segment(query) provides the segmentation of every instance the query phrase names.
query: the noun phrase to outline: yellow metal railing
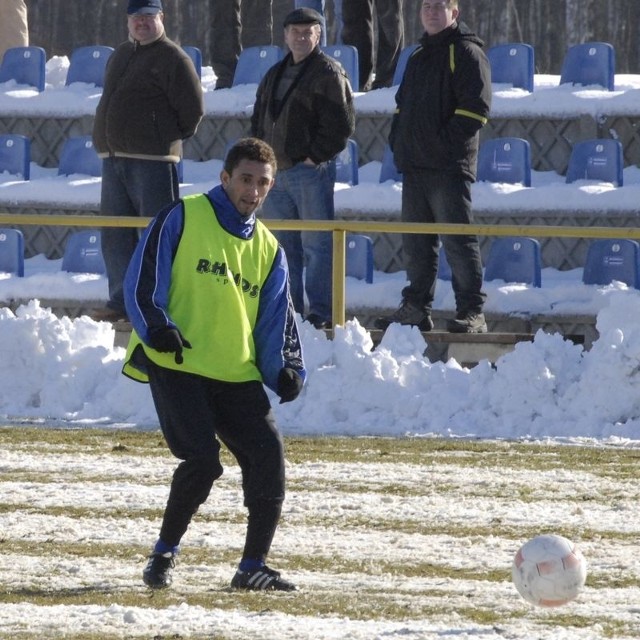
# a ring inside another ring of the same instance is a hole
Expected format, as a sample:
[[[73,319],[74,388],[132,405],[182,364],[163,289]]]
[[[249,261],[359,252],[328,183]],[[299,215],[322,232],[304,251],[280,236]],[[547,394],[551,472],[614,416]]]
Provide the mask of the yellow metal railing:
[[[332,232],[333,238],[333,308],[332,321],[334,326],[344,325],[346,304],[345,287],[346,265],[346,233],[427,233],[443,235],[528,236],[537,237],[605,238],[624,238],[640,240],[640,227],[593,227],[526,225],[470,225],[433,223],[412,223],[381,221],[358,221],[336,220],[331,221],[297,220],[262,220],[272,230],[296,230]],[[116,216],[100,216],[80,214],[64,215],[0,213],[0,225],[116,227],[146,227],[152,218]]]

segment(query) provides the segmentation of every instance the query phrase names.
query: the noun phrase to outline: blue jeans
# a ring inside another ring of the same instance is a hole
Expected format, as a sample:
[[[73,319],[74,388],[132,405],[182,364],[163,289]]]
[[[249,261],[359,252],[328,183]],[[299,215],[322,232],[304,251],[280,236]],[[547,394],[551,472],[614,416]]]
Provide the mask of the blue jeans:
[[[162,208],[179,199],[179,187],[176,164],[168,162],[110,157],[103,160],[100,210],[101,215],[154,217]],[[139,240],[139,230],[135,228],[127,228],[103,227],[101,234],[101,245],[107,271],[109,290],[109,301],[106,306],[124,314],[123,285],[124,276],[134,250]]]
[[[469,224],[473,222],[471,206],[470,181],[461,174],[452,174],[426,170],[403,174],[402,203],[402,222]],[[478,240],[476,235],[450,235],[441,237],[446,256],[452,272],[452,284],[458,313],[481,312],[486,296],[482,290],[483,274]],[[433,234],[403,234],[403,250],[409,284],[402,292],[403,299],[418,307],[430,310],[434,299],[438,265],[440,237]]]
[[[302,314],[304,310],[304,295],[305,289],[309,305],[308,312],[328,321],[332,315],[332,234],[328,232],[280,231],[276,235],[285,252],[289,266],[291,294],[295,310]],[[335,163],[327,162],[314,167],[300,163],[291,168],[277,172],[274,186],[263,203],[260,216],[267,219],[304,220],[334,220]],[[306,271],[303,286],[303,270],[306,264]]]

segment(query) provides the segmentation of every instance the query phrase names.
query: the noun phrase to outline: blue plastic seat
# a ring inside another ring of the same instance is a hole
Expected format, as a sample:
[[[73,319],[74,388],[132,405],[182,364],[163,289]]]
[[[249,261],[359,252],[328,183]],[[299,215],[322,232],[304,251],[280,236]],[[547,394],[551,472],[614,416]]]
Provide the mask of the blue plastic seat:
[[[374,260],[373,255],[373,241],[367,236],[356,234],[347,234],[346,239],[346,275],[359,279],[364,280],[368,283],[373,283]]]
[[[420,45],[417,44],[413,44],[404,47],[401,51],[392,80],[392,86],[397,86],[401,83],[406,67],[408,60]]]
[[[539,242],[533,238],[523,237],[502,237],[494,240],[491,245],[485,267],[485,281],[500,280],[511,282],[530,284],[536,287],[541,287],[541,254]]]
[[[93,273],[102,275],[106,273],[106,268],[102,254],[101,243],[101,234],[99,230],[82,230],[71,234],[67,239],[63,256],[61,270],[74,273]]]
[[[113,47],[107,46],[96,45],[79,47],[73,50],[70,59],[70,63],[65,82],[66,86],[76,82],[80,82],[94,85],[97,87],[103,87],[105,71],[108,60],[114,50]]]
[[[63,146],[60,157],[58,171],[58,175],[65,175],[80,174],[100,177],[102,170],[102,161],[95,150],[91,136],[75,136],[67,139]]]
[[[19,176],[24,180],[30,180],[30,162],[31,158],[30,153],[31,144],[30,139],[25,136],[17,134],[2,134],[0,137],[0,173],[5,172]]]
[[[335,160],[336,166],[336,182],[345,183],[353,186],[358,185],[359,181],[358,166],[359,168],[359,152],[357,143],[354,139],[349,139],[347,145],[343,151],[337,155]]]
[[[398,170],[395,164],[393,153],[388,143],[384,148],[379,181],[381,184],[388,180],[392,180],[396,182],[402,182],[402,175]]]
[[[24,241],[22,232],[15,229],[0,229],[0,272],[5,273],[15,274],[20,277],[24,277]]]
[[[242,50],[238,59],[232,84],[233,87],[245,84],[259,84],[266,73],[270,68],[284,57],[284,52],[279,46],[273,45],[249,47]]]
[[[535,54],[532,45],[521,43],[510,43],[492,46],[487,53],[491,68],[492,83],[499,83],[510,84],[515,88],[521,88],[533,93],[534,87]]]
[[[40,47],[30,46],[8,48],[5,52],[0,67],[0,83],[7,82],[13,80],[18,84],[34,86],[41,93],[45,88],[45,74],[46,54],[44,49]]]
[[[581,85],[600,85],[610,91],[614,91],[616,58],[614,48],[610,43],[598,42],[591,42],[571,46],[566,52],[561,69],[560,84],[571,83]]]
[[[482,143],[479,150],[477,175],[478,181],[486,181],[500,183],[522,184],[527,187],[531,186],[531,154],[529,141],[521,138],[507,137],[490,139]]]
[[[325,54],[331,57],[342,65],[347,75],[353,91],[359,91],[359,64],[358,51],[355,46],[341,44],[322,46],[321,49]]]
[[[583,284],[608,285],[614,280],[625,283],[632,288],[640,289],[640,245],[637,241],[629,239],[598,239],[591,242],[588,249],[583,272]]]
[[[569,160],[565,182],[570,183],[580,180],[593,180],[610,182],[618,186],[623,186],[623,152],[622,145],[618,140],[608,139],[592,139],[574,144]]]
[[[193,63],[196,70],[197,75],[201,78],[202,74],[202,55],[201,50],[197,47],[189,45],[183,45],[182,48],[187,54],[191,59]]]

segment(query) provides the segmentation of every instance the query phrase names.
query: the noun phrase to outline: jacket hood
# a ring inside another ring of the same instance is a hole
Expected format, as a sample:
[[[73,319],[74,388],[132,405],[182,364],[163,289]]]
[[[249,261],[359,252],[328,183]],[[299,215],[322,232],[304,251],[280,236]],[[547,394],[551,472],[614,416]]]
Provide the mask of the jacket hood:
[[[432,36],[425,32],[420,39],[420,44],[425,48],[442,46],[458,41],[466,41],[471,42],[481,47],[484,47],[484,41],[466,26],[465,22],[459,21],[435,35]]]

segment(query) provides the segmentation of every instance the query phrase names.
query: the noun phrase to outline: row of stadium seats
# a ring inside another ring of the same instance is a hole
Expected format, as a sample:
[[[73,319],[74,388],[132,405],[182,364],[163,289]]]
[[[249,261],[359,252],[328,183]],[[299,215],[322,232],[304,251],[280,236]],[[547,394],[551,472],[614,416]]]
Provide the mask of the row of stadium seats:
[[[532,170],[530,145],[528,141],[522,138],[505,137],[485,140],[479,147],[477,181],[518,184],[530,187]],[[619,187],[623,186],[623,149],[620,141],[612,139],[593,139],[575,143],[570,154],[566,176],[566,182],[571,183],[581,180],[593,180],[612,183]],[[390,148],[387,146],[384,151],[380,177],[380,183],[387,180],[402,181],[402,176],[396,168]]]
[[[622,282],[636,289],[640,289],[640,242],[628,239],[597,239],[590,242],[583,269],[582,280],[583,284],[607,285],[614,281]],[[542,287],[542,269],[540,244],[536,239],[528,237],[499,237],[492,242],[485,264],[484,281],[500,280],[511,283],[523,283],[538,287]],[[441,248],[438,272],[438,278],[451,281],[451,271],[444,252]]]
[[[614,89],[615,71],[615,49],[610,43],[591,42],[570,46],[563,61],[559,84],[599,85],[611,91]],[[510,43],[493,46],[487,51],[491,66],[493,83],[504,83],[532,92],[534,88],[535,60],[534,47],[524,43]],[[10,48],[5,52],[0,68],[0,83],[13,80],[18,83],[36,87],[39,92],[45,89],[45,73],[46,53],[42,47],[27,46]],[[73,49],[65,85],[80,81],[102,87],[106,64],[113,50],[111,46],[93,45]],[[268,69],[284,57],[285,51],[276,44],[246,48],[240,54],[232,85],[258,84]],[[353,87],[359,87],[358,51],[355,47],[347,45],[325,45],[320,48],[343,65]],[[414,44],[406,47],[401,52],[392,83],[395,87],[400,84],[408,59],[418,46]],[[202,72],[202,55],[198,47],[186,45],[182,47],[191,58],[199,76]]]
[[[531,155],[529,142],[523,139],[506,137],[486,140],[480,147],[478,161],[478,181],[531,185]],[[570,183],[580,180],[594,180],[610,182],[617,186],[623,186],[623,155],[621,142],[611,139],[597,139],[579,142],[573,145],[565,181]],[[101,176],[101,161],[93,146],[91,136],[73,136],[66,140],[62,149],[58,170],[58,175],[71,175],[76,173],[94,176]],[[0,134],[0,173],[5,172],[19,176],[24,180],[30,180],[30,139],[20,134]],[[346,148],[336,158],[336,181],[354,186],[358,184],[359,150],[355,140],[350,139]],[[397,170],[389,146],[384,151],[379,181],[384,182],[388,180],[402,181],[402,176]],[[182,161],[178,166],[179,180],[183,178]]]
[[[62,261],[61,270],[74,273],[93,273],[101,275],[107,273],[101,249],[101,232],[97,230],[83,230],[72,233],[67,239]],[[356,234],[348,234],[346,241],[346,275],[364,280],[369,283],[373,283],[373,243],[369,237]],[[6,228],[0,230],[0,273],[14,274],[20,277],[24,277],[24,241],[23,234],[17,229]]]
[[[34,46],[11,47],[5,51],[0,67],[0,83],[14,81],[18,84],[32,86],[40,92],[45,90],[46,53],[43,48]],[[75,48],[72,52],[70,59],[65,85],[67,86],[77,82],[91,84],[102,88],[106,64],[114,50],[111,46],[93,45]],[[182,46],[191,59],[199,76],[201,76],[202,62],[201,54],[198,48],[190,46]]]
[[[640,242],[628,239],[597,239],[590,243],[583,270],[582,281],[586,284],[607,285],[614,281],[622,282],[633,288],[640,289]],[[526,237],[501,237],[495,239],[491,244],[485,266],[484,281],[502,280],[506,282],[530,284],[535,287],[542,287],[540,243],[535,239]],[[61,269],[67,272],[105,274],[106,270],[102,254],[99,230],[84,230],[70,234],[65,247]],[[369,237],[357,234],[346,234],[346,275],[371,283],[373,282],[373,243]],[[0,272],[24,276],[24,241],[21,231],[14,229],[0,229]],[[451,271],[444,252],[441,248],[438,273],[438,279],[451,281]]]

